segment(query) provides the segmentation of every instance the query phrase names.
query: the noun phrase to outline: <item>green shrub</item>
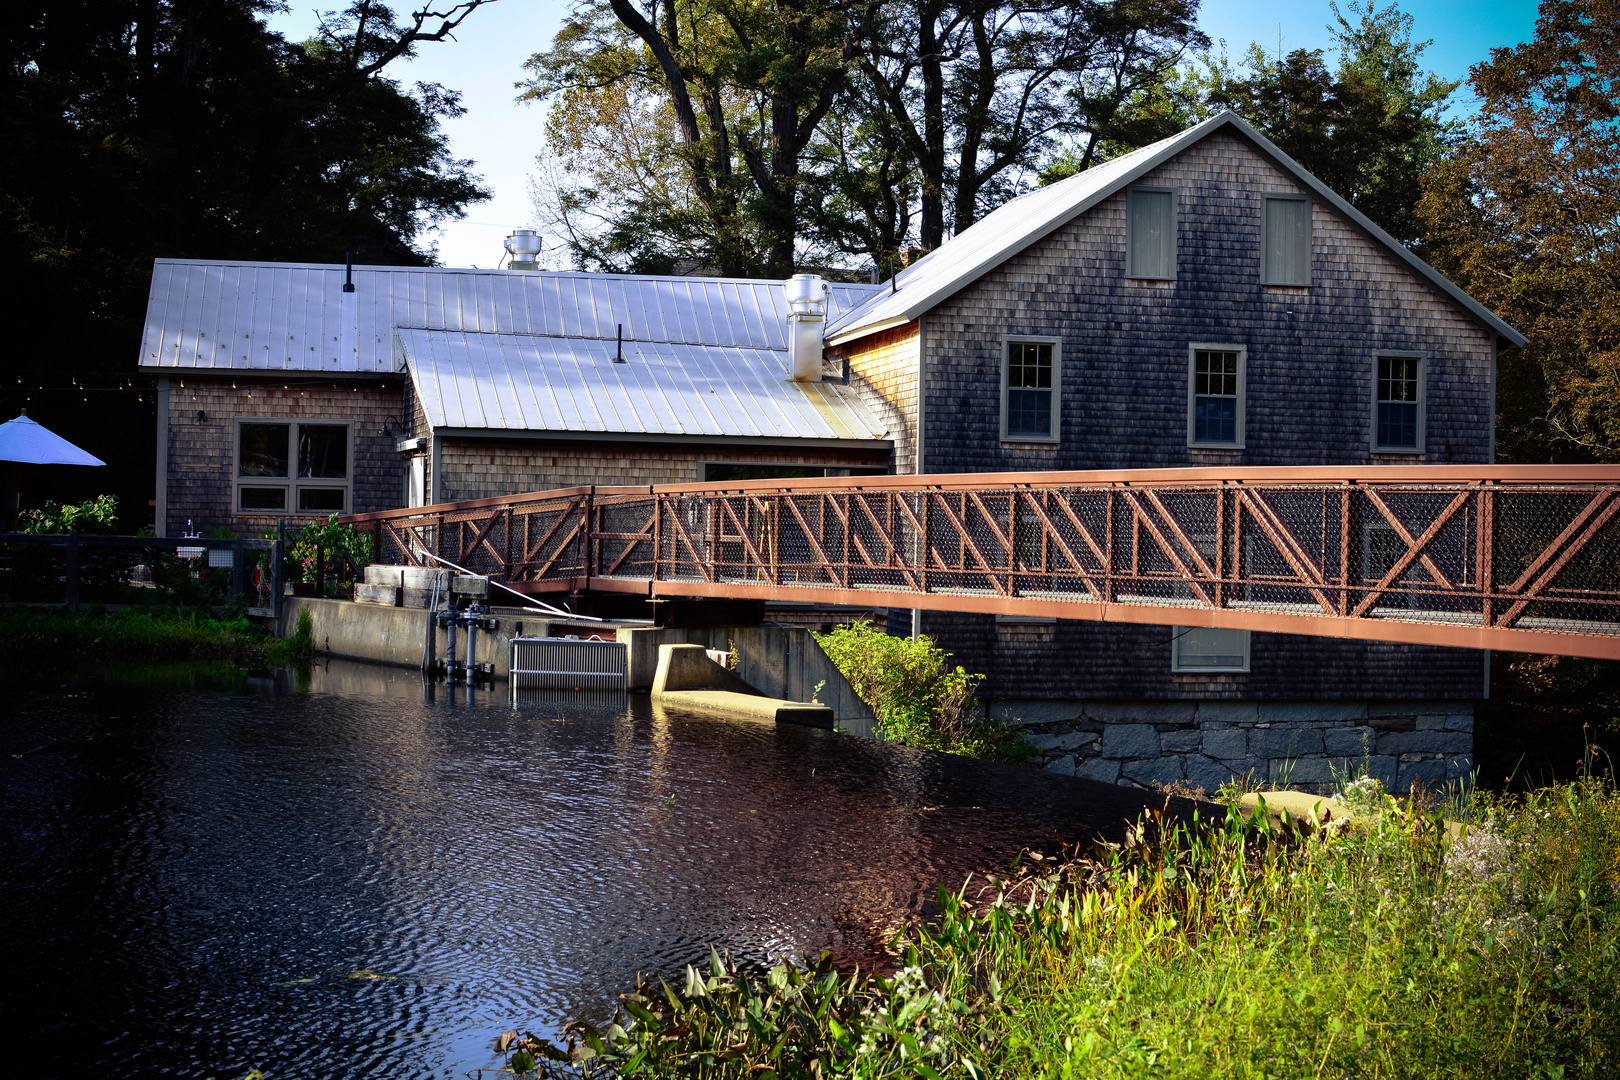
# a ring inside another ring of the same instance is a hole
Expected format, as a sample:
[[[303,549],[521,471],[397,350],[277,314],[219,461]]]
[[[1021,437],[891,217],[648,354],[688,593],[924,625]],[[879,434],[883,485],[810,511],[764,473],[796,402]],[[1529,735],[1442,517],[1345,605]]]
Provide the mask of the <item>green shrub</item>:
[[[18,532],[38,534],[63,534],[73,531],[84,533],[111,534],[117,530],[117,501],[115,496],[103,494],[85,503],[62,505],[48,500],[45,509],[21,511]]]
[[[289,581],[302,582],[315,581],[321,568],[317,566],[317,555],[323,560],[326,580],[335,581],[342,576],[345,565],[342,556],[346,555],[356,566],[365,567],[371,560],[371,537],[356,530],[352,525],[338,523],[337,514],[333,512],[326,521],[311,521],[288,547],[285,569]]]
[[[925,636],[913,639],[890,636],[864,620],[814,637],[856,692],[872,709],[879,723],[881,737],[907,745],[985,759],[1028,762],[1035,752],[1009,724],[980,716],[975,691],[983,677],[949,665],[949,655]]]
[[[17,544],[7,546],[10,565],[3,598],[21,602],[62,602],[65,598],[66,552],[46,546]],[[23,511],[19,516],[19,532],[37,534],[113,534],[117,526],[117,499],[111,495],[101,495],[80,505],[47,502],[45,509]],[[88,602],[117,602],[123,599],[132,572],[141,555],[132,549],[85,547],[79,549],[79,587],[81,600]]]
[[[215,613],[208,609],[180,608],[133,609],[117,612],[87,611],[69,612],[61,608],[0,608],[0,643],[18,655],[34,655],[40,650],[62,658],[83,661],[223,661],[244,664],[281,662],[309,655],[313,643],[307,619],[301,619],[294,637],[277,641],[262,627],[251,622],[239,609]]]
[[[1475,806],[1472,829],[1450,844],[1443,821],[1409,800],[1362,829],[1320,828],[1309,822],[1275,826],[1262,811],[1180,822],[1151,812],[1118,843],[1053,860],[1032,856],[981,894],[941,892],[939,920],[897,940],[901,969],[891,978],[835,971],[826,957],[802,969],[785,964],[756,979],[712,954],[707,973],[688,968],[682,987],[639,985],[612,1025],[568,1024],[562,1046],[510,1033],[497,1048],[548,1074],[731,1078],[1103,1078],[1308,1077],[1605,1078],[1620,1074],[1620,798],[1609,783],[1588,778],[1509,801]]]

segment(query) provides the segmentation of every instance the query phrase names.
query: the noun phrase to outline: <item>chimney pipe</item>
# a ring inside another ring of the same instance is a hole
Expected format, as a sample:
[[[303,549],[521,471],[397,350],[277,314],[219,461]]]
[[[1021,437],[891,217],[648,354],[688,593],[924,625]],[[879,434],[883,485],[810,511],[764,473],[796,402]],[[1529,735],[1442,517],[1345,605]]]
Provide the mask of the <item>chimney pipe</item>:
[[[507,268],[513,271],[524,271],[533,272],[539,269],[536,258],[542,249],[542,241],[536,231],[531,229],[516,229],[506,239],[504,245],[506,250],[512,257]]]
[[[823,335],[829,286],[818,274],[796,274],[784,283],[789,308],[788,331],[791,374],[795,382],[820,382],[822,377]]]

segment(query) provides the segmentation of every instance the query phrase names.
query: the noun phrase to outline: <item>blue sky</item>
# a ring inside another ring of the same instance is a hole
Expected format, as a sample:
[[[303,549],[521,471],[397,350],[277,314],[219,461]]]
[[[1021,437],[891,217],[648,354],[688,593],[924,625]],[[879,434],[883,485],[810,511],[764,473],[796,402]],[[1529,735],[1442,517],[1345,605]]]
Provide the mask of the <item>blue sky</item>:
[[[439,82],[462,93],[467,115],[446,125],[456,157],[471,158],[495,197],[470,209],[466,220],[444,226],[438,237],[440,259],[447,265],[492,266],[502,256],[501,239],[512,229],[533,223],[527,182],[541,141],[542,107],[517,103],[514,84],[523,77],[522,62],[549,44],[568,8],[564,0],[501,0],[473,13],[462,25],[455,41],[421,46],[417,59],[391,65],[387,74],[404,82]],[[1400,6],[1414,17],[1414,38],[1434,40],[1425,57],[1431,70],[1446,78],[1464,78],[1470,66],[1487,58],[1490,48],[1525,41],[1533,34],[1537,7],[1533,0],[1410,0]],[[1327,0],[1299,0],[1286,4],[1233,0],[1204,0],[1199,24],[1212,39],[1225,40],[1230,54],[1238,58],[1254,40],[1275,51],[1280,33],[1282,48],[1333,48],[1327,27],[1333,18]],[[271,18],[271,26],[294,39],[308,36],[315,27],[315,9],[339,6],[338,0],[312,5],[302,0],[289,0],[291,11]],[[403,12],[421,5],[395,1],[392,6]],[[1467,109],[1466,86],[1459,91],[1460,105]]]

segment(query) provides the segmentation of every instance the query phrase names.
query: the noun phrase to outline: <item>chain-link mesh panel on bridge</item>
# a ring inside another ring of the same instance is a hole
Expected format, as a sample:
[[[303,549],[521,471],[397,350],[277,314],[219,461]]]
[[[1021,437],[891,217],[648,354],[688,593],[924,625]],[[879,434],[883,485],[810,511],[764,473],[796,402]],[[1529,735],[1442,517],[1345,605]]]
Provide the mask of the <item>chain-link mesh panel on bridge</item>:
[[[966,474],[560,490],[344,518],[378,534],[381,560],[423,565],[431,553],[526,592],[622,591],[651,595],[755,598],[1203,626],[1620,658],[1620,468],[1422,466],[1418,467],[1168,470],[1104,473]]]

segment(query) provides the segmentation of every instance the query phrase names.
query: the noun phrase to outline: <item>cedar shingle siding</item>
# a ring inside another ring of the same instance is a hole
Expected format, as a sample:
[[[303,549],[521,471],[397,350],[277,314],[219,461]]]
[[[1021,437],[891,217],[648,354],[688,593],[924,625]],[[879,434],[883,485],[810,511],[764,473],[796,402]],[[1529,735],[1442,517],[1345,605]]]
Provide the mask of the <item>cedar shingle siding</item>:
[[[1261,285],[1262,202],[1266,193],[1300,193],[1302,189],[1244,139],[1221,130],[1141,178],[1141,185],[1176,189],[1177,273],[1172,283],[1126,279],[1126,193],[1122,190],[936,305],[922,319],[926,374],[923,472],[960,472],[1224,465],[1490,461],[1492,334],[1319,200],[1314,205],[1310,288]],[[1170,628],[1070,622],[997,626],[992,616],[926,612],[922,627],[970,670],[988,672],[987,697],[1048,698],[1476,699],[1483,693],[1484,657],[1475,651],[1260,634],[1253,637],[1250,674],[1190,675],[1170,671]],[[1055,445],[1003,444],[999,434],[1002,335],[1052,336],[1062,339],[1061,441]],[[1191,342],[1227,343],[1247,347],[1244,449],[1192,449],[1187,446],[1188,352]],[[1426,455],[1374,455],[1369,447],[1374,353],[1379,349],[1420,351],[1428,357]],[[912,388],[900,347],[917,338],[914,325],[848,343],[841,351],[866,379],[903,408]]]
[[[1428,355],[1427,462],[1487,462],[1490,455],[1492,334],[1318,201],[1313,210],[1313,285],[1308,289],[1260,285],[1262,194],[1301,190],[1242,139],[1219,131],[1146,176],[1142,184],[1177,189],[1177,276],[1175,282],[1138,282],[1125,279],[1125,192],[1120,192],[936,306],[925,317],[927,366],[925,472],[1079,469],[1205,465],[1357,464],[1375,460],[1369,444],[1374,349],[1421,351]],[[1062,441],[1051,447],[1000,443],[1000,353],[1003,334],[1062,337]],[[1192,341],[1247,345],[1245,449],[1191,450],[1187,445],[1188,346]],[[1416,461],[1413,455],[1376,455],[1376,460]]]
[[[189,374],[171,377],[170,406],[168,421],[167,536],[181,536],[189,519],[195,528],[222,527],[250,536],[274,527],[278,516],[233,513],[233,444],[236,417],[257,417],[296,420],[342,420],[354,422],[352,512],[363,513],[401,506],[405,473],[403,459],[395,447],[403,401],[402,378],[310,383],[265,383],[241,378],[221,380]],[[289,515],[289,525],[309,520],[318,515]],[[195,419],[200,410],[208,417],[202,424]],[[378,434],[387,422],[392,435]]]
[[[444,440],[440,475],[446,501],[478,499],[522,492],[588,485],[637,485],[691,483],[701,480],[704,462],[716,462],[837,468],[886,467],[886,455],[852,452],[739,451],[726,447],[687,449],[650,449],[643,446],[603,443],[575,444],[553,443],[541,444],[499,443],[470,440]]]

